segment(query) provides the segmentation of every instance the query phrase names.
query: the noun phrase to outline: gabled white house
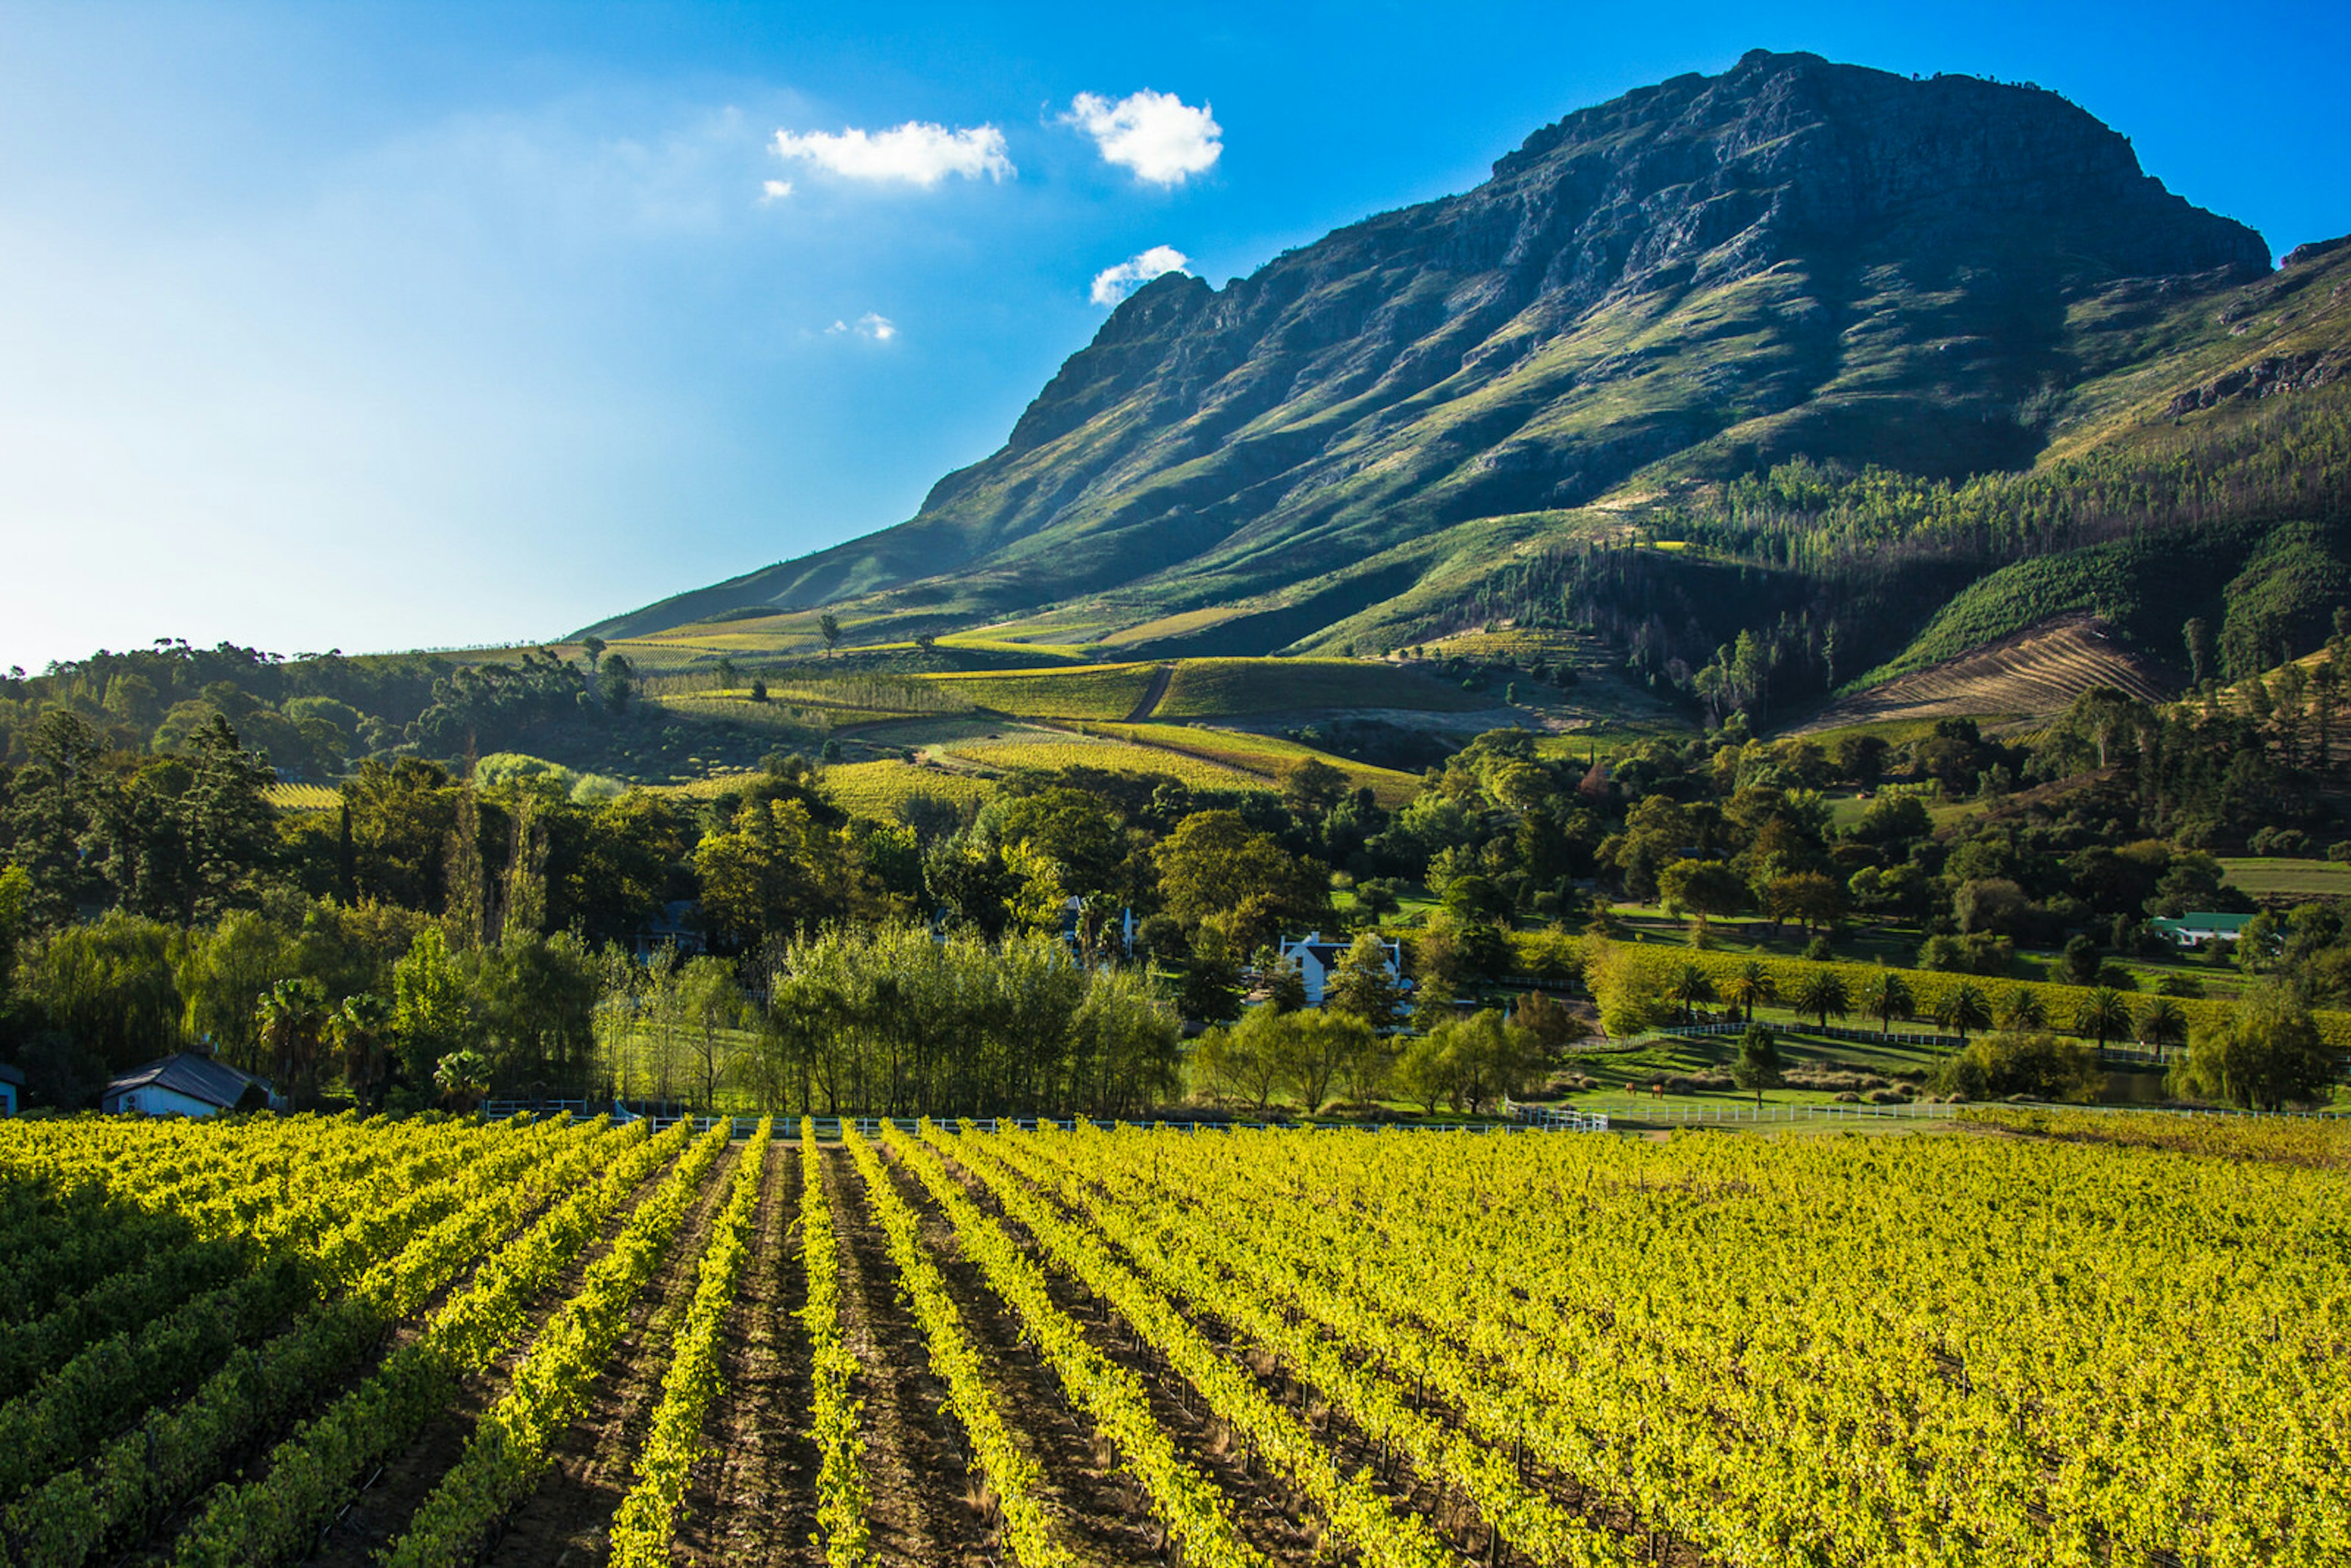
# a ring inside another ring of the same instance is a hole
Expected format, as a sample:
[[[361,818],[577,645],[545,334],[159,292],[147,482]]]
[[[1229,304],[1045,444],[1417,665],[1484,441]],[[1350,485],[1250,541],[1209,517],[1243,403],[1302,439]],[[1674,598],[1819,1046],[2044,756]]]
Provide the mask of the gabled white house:
[[[210,1057],[191,1051],[152,1061],[108,1082],[99,1104],[104,1113],[207,1117],[235,1109],[253,1088],[258,1087],[270,1110],[284,1110],[287,1103],[266,1082]]]
[[[1323,1002],[1327,985],[1352,945],[1350,940],[1327,941],[1316,931],[1296,938],[1283,937],[1277,947],[1281,959],[1297,965],[1303,981],[1308,1006],[1320,1008]],[[1390,939],[1383,944],[1387,955],[1385,967],[1390,980],[1401,989],[1406,985],[1401,975],[1401,942]]]

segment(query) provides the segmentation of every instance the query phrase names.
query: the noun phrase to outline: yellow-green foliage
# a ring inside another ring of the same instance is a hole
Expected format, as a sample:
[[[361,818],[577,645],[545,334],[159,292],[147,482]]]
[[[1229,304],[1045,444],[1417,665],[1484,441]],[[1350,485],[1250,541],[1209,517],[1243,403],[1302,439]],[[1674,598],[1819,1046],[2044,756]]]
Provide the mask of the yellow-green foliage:
[[[939,749],[951,756],[990,768],[1056,770],[1072,766],[1133,773],[1169,775],[1193,788],[1218,789],[1273,788],[1267,779],[1186,754],[1109,740],[1071,739],[1057,741],[1022,736],[998,739],[959,740]]]
[[[1095,725],[1088,730],[1207,759],[1263,775],[1278,783],[1290,768],[1308,759],[1319,760],[1345,773],[1353,788],[1371,788],[1381,805],[1393,809],[1409,800],[1419,790],[1420,779],[1413,775],[1339,758],[1288,739],[1243,732],[1172,725]]]
[[[1436,712],[1464,711],[1491,706],[1499,697],[1466,692],[1402,664],[1370,661],[1334,659],[1207,658],[1181,661],[1155,718],[1205,718],[1244,714],[1331,708],[1394,708]]]
[[[1149,663],[1005,672],[977,672],[929,675],[925,680],[962,703],[1020,716],[1107,720],[1123,720],[1147,692],[1156,667]]]
[[[1581,951],[1588,971],[1604,951],[1653,983],[1661,982],[1667,971],[1687,962],[1696,964],[1721,991],[1750,961],[1760,963],[1773,979],[1784,1005],[1803,974],[1819,967],[1800,959],[1748,954],[1703,951],[1679,946],[1612,943],[1585,937]],[[2052,1023],[2064,1030],[2091,993],[2090,988],[1901,967],[1896,970],[1912,990],[1914,1017],[1932,1018],[1943,999],[1962,984],[1973,984],[1995,1009],[2011,989],[2020,986],[2041,998]],[[2228,1019],[2235,1004],[2220,998],[2173,998],[2192,1030],[2201,1030]],[[2315,1015],[2322,1036],[2335,1049],[2351,1050],[2351,1012],[2322,1011]],[[1522,972],[1537,963],[1543,945],[1559,939],[1547,934],[1518,934],[1511,939]],[[1857,998],[1864,980],[1879,970],[1876,965],[1837,961],[1828,966],[1843,976],[1850,997]],[[1872,1023],[1857,1012],[1841,1021],[1860,1028]]]
[[[322,785],[292,783],[275,783],[266,787],[265,796],[272,805],[281,811],[302,812],[335,810],[341,804],[341,797],[338,790]]]
[[[992,779],[893,760],[828,766],[822,770],[820,788],[825,795],[853,816],[878,821],[893,821],[899,805],[909,799],[925,796],[961,804],[967,801],[984,803],[997,789]]]

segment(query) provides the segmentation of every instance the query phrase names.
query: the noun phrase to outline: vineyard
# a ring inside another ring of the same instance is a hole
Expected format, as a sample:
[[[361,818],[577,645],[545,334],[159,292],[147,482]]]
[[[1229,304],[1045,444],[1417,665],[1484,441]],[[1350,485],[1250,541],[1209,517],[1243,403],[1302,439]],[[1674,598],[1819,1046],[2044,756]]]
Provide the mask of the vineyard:
[[[2351,1285],[2340,1221],[2351,1146],[2338,1124],[1986,1112],[1944,1134],[1865,1137],[1199,1132],[853,1124],[793,1128],[297,1117],[191,1124],[82,1120],[0,1124],[0,1560],[14,1563],[889,1563],[1565,1568],[1643,1564],[2313,1563],[2342,1560],[2351,1427]]]

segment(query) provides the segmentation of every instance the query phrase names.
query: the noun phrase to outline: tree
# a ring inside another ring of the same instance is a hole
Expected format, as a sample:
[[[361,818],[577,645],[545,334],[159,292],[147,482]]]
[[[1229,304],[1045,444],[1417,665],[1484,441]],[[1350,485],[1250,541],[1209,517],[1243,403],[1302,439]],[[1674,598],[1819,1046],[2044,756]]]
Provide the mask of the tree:
[[[1808,937],[1820,926],[1832,925],[1844,915],[1847,902],[1846,890],[1833,878],[1817,871],[1800,871],[1775,877],[1767,885],[1764,896],[1765,910],[1776,923],[1788,917],[1801,920]]]
[[[1526,1033],[1543,1063],[1550,1064],[1593,1032],[1591,1025],[1561,1002],[1539,990],[1525,994],[1515,1007],[1512,1021]]]
[[[419,1090],[433,1081],[440,1058],[464,1044],[470,1031],[465,991],[442,932],[434,926],[419,934],[393,970],[394,994],[392,1025],[404,1072],[411,1085]]]
[[[1283,1016],[1253,1008],[1230,1028],[1213,1028],[1201,1034],[1193,1051],[1193,1065],[1207,1080],[1212,1095],[1222,1103],[1237,1099],[1249,1103],[1259,1117],[1264,1116],[1283,1078],[1286,1063],[1282,1047]]]
[[[2085,1102],[2093,1099],[2105,1081],[2095,1052],[2077,1041],[2062,1040],[2046,1031],[2003,1031],[1980,1038],[1946,1060],[1937,1073],[1938,1088],[1958,1098],[1975,1099],[2022,1094],[2040,1100]]]
[[[299,1107],[315,1099],[318,1061],[329,1015],[326,994],[314,981],[299,977],[280,979],[258,999],[257,1013],[260,1039],[271,1062],[279,1089]]]
[[[2200,685],[2216,672],[2213,638],[2209,622],[2202,617],[2189,617],[2183,624],[2183,642],[2194,685]]]
[[[1667,864],[1657,875],[1658,899],[1670,915],[1687,912],[1694,915],[1699,931],[1703,932],[1708,916],[1735,915],[1746,901],[1747,888],[1736,873],[1723,862],[1684,858]]]
[[[1896,1015],[1908,1015],[1915,1007],[1915,998],[1907,982],[1898,972],[1880,967],[1868,974],[1862,982],[1856,1000],[1862,1012],[1880,1020],[1882,1033],[1890,1034],[1892,1022]]]
[[[1350,792],[1350,780],[1344,772],[1317,758],[1305,758],[1290,768],[1284,776],[1282,792],[1284,802],[1301,818],[1318,821]]]
[[[1664,995],[1679,1007],[1683,1023],[1694,1022],[1694,1011],[1696,1005],[1715,1000],[1715,988],[1704,969],[1698,963],[1684,961],[1668,972],[1664,988]]]
[[[1809,967],[1798,981],[1789,998],[1790,1003],[1798,1012],[1814,1014],[1824,1030],[1832,1014],[1842,1019],[1850,1011],[1850,999],[1845,983],[1837,970],[1824,966]]]
[[[1359,936],[1342,956],[1325,988],[1324,1005],[1327,1009],[1360,1019],[1376,1034],[1396,1026],[1402,1015],[1402,992],[1391,972],[1389,946],[1375,935],[1368,932]]]
[[[837,616],[829,611],[820,614],[819,623],[819,630],[826,648],[827,657],[831,659],[841,640],[842,630]]]
[[[2307,1007],[2288,987],[2272,982],[2245,998],[2227,1019],[2197,1034],[2188,1055],[2172,1068],[2168,1084],[2173,1093],[2261,1110],[2276,1110],[2288,1103],[2319,1101],[2342,1076],[2340,1059],[2325,1044]]]
[[[1310,1011],[1283,1016],[1276,1047],[1282,1081],[1296,1095],[1306,1115],[1315,1115],[1329,1098],[1331,1084],[1346,1072],[1350,1062],[1375,1049],[1375,1039],[1363,1019],[1341,1014]]]
[[[386,1040],[391,1030],[392,1010],[388,1003],[373,993],[361,993],[346,998],[329,1018],[326,1026],[327,1040],[340,1058],[345,1082],[360,1111],[371,1108],[374,1090],[386,1074]]]
[[[1742,1010],[1746,1021],[1752,1025],[1756,1005],[1775,1000],[1777,992],[1776,982],[1768,968],[1759,960],[1750,959],[1743,962],[1726,992],[1726,998]]]
[[[1665,1002],[1656,979],[1633,953],[1613,943],[1599,943],[1587,966],[1587,979],[1598,1007],[1603,1029],[1612,1039],[1630,1039],[1654,1025],[1664,1013]]]
[[[2109,1039],[2127,1033],[2132,1024],[2127,1000],[2122,992],[2113,988],[2100,986],[2083,999],[2076,1010],[2073,1020],[2075,1033],[2092,1035],[2099,1051],[2104,1050]]]
[[[1991,1011],[1981,989],[1970,982],[1961,982],[1946,992],[1936,1005],[1935,1020],[1956,1032],[1964,1047],[1970,1030],[1990,1027],[1993,1021]]]
[[[2168,996],[2158,995],[2148,999],[2139,1009],[2134,1021],[2134,1034],[2141,1044],[2156,1051],[2185,1042],[2189,1033],[2184,1010]]]
[[[2026,985],[2017,985],[2010,988],[1997,1009],[1995,1021],[2000,1029],[2010,1032],[2027,1033],[2046,1030],[2049,1022],[2046,1004],[2039,993]]]
[[[1763,1090],[1778,1086],[1782,1080],[1782,1064],[1773,1032],[1767,1028],[1750,1023],[1743,1035],[1732,1068],[1733,1079],[1740,1088],[1753,1090],[1760,1105]]]
[[[488,1092],[492,1074],[488,1060],[478,1051],[465,1049],[446,1054],[435,1066],[433,1081],[445,1103],[455,1110],[469,1113],[476,1108]]]
[[[1270,835],[1252,830],[1238,811],[1225,810],[1196,812],[1186,817],[1154,852],[1164,904],[1190,930],[1217,916],[1245,949],[1272,935],[1270,929],[1284,915],[1305,914],[1320,903],[1321,884]]]

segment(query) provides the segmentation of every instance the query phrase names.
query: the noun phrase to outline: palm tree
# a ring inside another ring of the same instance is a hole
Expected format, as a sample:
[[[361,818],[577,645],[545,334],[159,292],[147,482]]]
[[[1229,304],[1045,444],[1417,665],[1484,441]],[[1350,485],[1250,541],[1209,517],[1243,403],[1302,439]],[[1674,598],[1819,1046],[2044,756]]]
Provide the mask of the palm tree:
[[[2039,993],[2023,985],[2011,987],[1999,1009],[1998,1023],[2001,1028],[2014,1032],[2032,1032],[2045,1030],[2048,1026],[2048,1016],[2045,1003]]]
[[[1890,1034],[1892,1019],[1898,1014],[1907,1014],[1915,1007],[1915,998],[1907,982],[1898,972],[1880,967],[1862,980],[1857,999],[1860,1010],[1879,1019],[1882,1034]]]
[[[1936,1021],[1956,1031],[1963,1049],[1970,1030],[1990,1026],[1993,1021],[1991,1009],[1981,989],[1971,982],[1963,982],[1955,986],[1941,998],[1936,1008]]]
[[[341,1057],[345,1080],[360,1109],[368,1110],[373,1087],[382,1078],[386,1059],[383,1040],[390,1020],[390,1009],[383,999],[367,992],[349,998],[326,1019],[326,1038]]]
[[[1844,979],[1838,972],[1824,966],[1809,967],[1799,982],[1790,1000],[1797,1011],[1816,1014],[1822,1029],[1826,1030],[1831,1013],[1842,1018],[1849,1012],[1849,995]]]
[[[315,981],[298,977],[279,980],[259,998],[256,1013],[261,1040],[272,1060],[279,1084],[290,1099],[307,1100],[314,1084],[319,1048],[327,1019],[326,995]]]
[[[1684,1024],[1693,1022],[1695,1005],[1715,999],[1716,993],[1711,980],[1701,967],[1694,963],[1685,961],[1669,973],[1666,984],[1666,996],[1680,1005]]]
[[[2103,1051],[2110,1038],[2128,1031],[2133,1025],[2130,1011],[2123,993],[2112,987],[2099,987],[2083,1000],[2074,1018],[2074,1032],[2094,1035],[2098,1048]]]
[[[1758,1003],[1772,1001],[1776,996],[1776,984],[1769,970],[1759,960],[1750,959],[1742,965],[1729,988],[1728,999],[1743,1009],[1744,1020],[1751,1024],[1754,1019],[1754,1010]]]
[[[2166,1046],[2184,1043],[2188,1034],[2188,1022],[2183,1010],[2170,997],[2158,996],[2150,999],[2138,1014],[2136,1025],[2137,1037],[2141,1043],[2160,1051]]]

